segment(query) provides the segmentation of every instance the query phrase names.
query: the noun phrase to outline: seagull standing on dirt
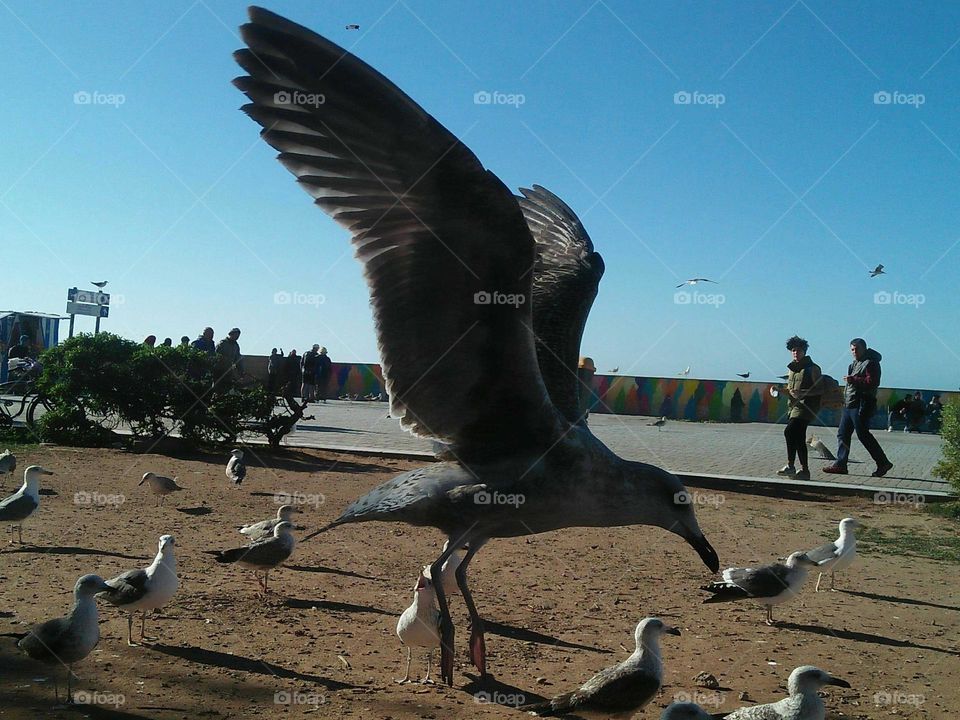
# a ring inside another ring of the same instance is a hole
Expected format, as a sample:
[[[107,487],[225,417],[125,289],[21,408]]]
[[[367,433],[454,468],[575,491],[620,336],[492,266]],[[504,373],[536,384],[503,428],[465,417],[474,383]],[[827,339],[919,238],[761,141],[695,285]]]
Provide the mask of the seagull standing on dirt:
[[[97,605],[94,597],[98,592],[112,590],[100,576],[89,574],[79,578],[75,584],[73,608],[68,615],[47,621],[34,627],[18,641],[17,646],[33,659],[57,667],[65,665],[67,669],[67,703],[72,702],[72,666],[87,656],[97,645],[100,637]],[[59,702],[58,686],[54,672],[56,697]]]
[[[7,449],[7,450],[0,454],[0,475],[11,474],[16,470],[16,456]]]
[[[235,449],[231,451],[231,457],[227,464],[225,471],[226,476],[232,481],[236,487],[240,486],[246,475],[247,469],[246,465],[243,461],[244,453],[241,449]]]
[[[832,676],[828,673],[816,667],[807,665],[796,668],[789,676],[788,685],[788,697],[775,703],[741,708],[726,715],[726,720],[825,720],[825,706],[818,693],[827,684],[847,688],[851,687],[847,681]]]
[[[22,537],[22,527],[24,522],[33,515],[40,505],[39,490],[39,479],[41,475],[52,475],[53,472],[38,465],[31,465],[24,472],[24,482],[20,489],[0,502],[0,522],[5,522],[13,524],[17,527],[19,544],[23,544]]]
[[[651,701],[659,690],[662,682],[662,663],[660,653],[659,640],[663,633],[680,636],[679,630],[666,625],[658,618],[644,618],[635,629],[636,650],[626,660],[595,675],[577,690],[559,695],[547,701],[524,706],[520,708],[546,717],[557,717],[569,714],[596,713],[605,717],[630,718],[641,708]]]
[[[446,595],[452,595],[458,593],[456,573],[469,549],[468,545],[456,549],[443,564],[441,572],[441,583],[443,591]],[[431,569],[428,564],[423,567],[423,574],[428,580],[432,580],[431,573]],[[442,551],[445,552],[449,545],[449,541],[445,541]]]
[[[882,274],[886,274],[884,268],[883,264],[878,264],[875,269],[869,271],[870,277],[876,277]]]
[[[436,604],[436,594],[433,583],[425,573],[421,571],[414,589],[414,596],[412,604],[404,610],[399,619],[396,630],[398,637],[407,650],[406,668],[404,678],[395,682],[402,684],[410,682],[409,676],[413,646],[427,648],[427,672],[421,683],[432,683],[430,678],[433,650],[440,647],[439,620],[440,614]]]
[[[207,554],[214,555],[218,563],[233,563],[253,570],[260,589],[264,594],[268,592],[268,577],[269,571],[279,566],[291,556],[297,542],[292,534],[293,524],[283,520],[274,527],[274,535],[256,540],[247,546],[221,551],[203,551]]]
[[[439,529],[451,543],[430,566],[435,579],[455,549],[470,546],[455,576],[470,617],[470,658],[483,676],[487,672],[483,623],[467,587],[466,570],[474,555],[492,538],[511,538],[577,526],[655,525],[685,538],[710,568],[719,568],[718,556],[698,526],[693,507],[672,502],[683,487],[675,475],[654,466],[620,459],[590,433],[580,408],[577,373],[581,336],[604,270],[603,261],[574,211],[557,196],[537,184],[515,196],[465,145],[383,75],[328,39],[256,6],[240,33],[247,46],[233,55],[247,74],[233,82],[252,101],[242,109],[264,128],[261,135],[318,206],[348,230],[367,279],[391,412],[405,430],[448,443],[453,458],[401,474],[356,500],[326,529],[348,523],[373,521],[400,522]],[[435,587],[441,618],[441,677],[452,685],[454,628],[442,582]],[[325,97],[324,103],[278,103],[280,91],[295,98]]]
[[[727,568],[722,573],[723,580],[711,583],[701,588],[714,594],[703,603],[716,603],[743,600],[751,600],[766,607],[766,624],[773,625],[772,607],[784,603],[796,597],[807,577],[809,569],[818,565],[803,552],[793,552],[783,564],[778,563],[758,568]]]
[[[138,645],[132,641],[132,626],[134,612],[141,612],[141,641],[145,640],[145,617],[148,610],[158,609],[166,605],[176,593],[179,585],[174,547],[175,543],[173,535],[164,535],[159,538],[159,546],[157,554],[152,564],[145,569],[130,570],[106,582],[111,591],[100,594],[102,598],[128,613],[128,645],[133,646]]]
[[[146,472],[138,484],[140,486],[147,482],[150,491],[157,496],[157,506],[162,506],[165,496],[175,492],[185,490],[185,488],[177,484],[177,478],[172,478],[158,475],[152,472]]]
[[[246,525],[239,528],[239,532],[254,540],[273,536],[276,526],[282,522],[290,522],[292,525],[292,515],[301,511],[298,507],[291,505],[282,505],[278,510],[275,518],[261,521]]]
[[[674,703],[665,708],[659,720],[713,720],[714,716],[706,711],[697,704],[687,702],[685,703]]]
[[[830,590],[834,590],[834,577],[835,573],[850,566],[856,558],[856,541],[854,530],[864,526],[852,517],[842,519],[839,525],[839,537],[836,541],[822,545],[805,553],[809,558],[817,563],[820,572],[814,592],[818,592],[824,573],[830,571]]]

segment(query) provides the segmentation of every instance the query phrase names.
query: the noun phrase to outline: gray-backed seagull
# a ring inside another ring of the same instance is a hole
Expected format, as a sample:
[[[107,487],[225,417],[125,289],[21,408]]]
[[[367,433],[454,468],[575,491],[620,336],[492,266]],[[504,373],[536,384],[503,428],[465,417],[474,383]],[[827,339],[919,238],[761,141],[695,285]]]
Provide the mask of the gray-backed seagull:
[[[818,592],[824,573],[830,571],[830,589],[834,591],[834,576],[836,572],[843,570],[850,566],[856,558],[856,538],[853,530],[863,527],[861,523],[852,517],[842,519],[839,525],[839,537],[836,541],[822,545],[805,553],[809,558],[818,564],[820,573],[814,590]]]
[[[741,708],[725,716],[727,720],[825,720],[825,706],[817,691],[827,685],[833,685],[850,689],[850,684],[846,681],[832,676],[828,673],[816,667],[807,665],[796,668],[789,676],[788,685],[788,697],[775,703]]]
[[[185,488],[178,485],[177,478],[172,478],[158,475],[152,472],[146,472],[138,484],[139,487],[146,483],[153,494],[157,496],[157,505],[161,506],[166,495],[179,491],[185,490]]]
[[[451,459],[399,475],[353,503],[330,526],[375,520],[436,527],[451,543],[430,566],[434,578],[455,549],[470,546],[455,575],[471,619],[470,658],[484,676],[486,671],[483,623],[467,587],[466,570],[472,558],[489,539],[517,537],[575,526],[654,525],[676,533],[693,546],[710,569],[718,570],[718,558],[696,522],[693,505],[673,503],[683,486],[674,475],[654,466],[620,459],[590,433],[579,405],[577,369],[582,332],[603,272],[603,262],[572,208],[540,185],[515,196],[463,143],[379,72],[336,44],[271,12],[254,7],[240,33],[248,46],[233,56],[248,74],[233,82],[252,101],[242,109],[264,128],[261,137],[280,152],[279,159],[325,212],[348,230],[368,282],[391,415],[408,431],[446,443]],[[441,676],[452,685],[454,629],[442,583],[436,587],[441,619]]]
[[[23,544],[22,537],[22,531],[23,523],[34,514],[40,505],[39,488],[39,480],[41,475],[52,475],[53,472],[38,465],[31,465],[24,470],[24,481],[20,489],[0,502],[0,522],[10,523],[17,527],[19,544]]]
[[[276,526],[281,522],[292,522],[292,514],[302,512],[298,507],[291,505],[283,505],[279,507],[275,518],[264,520],[246,525],[239,528],[239,532],[253,539],[258,539],[273,536]]]
[[[803,552],[793,552],[785,562],[757,568],[727,568],[722,573],[723,580],[713,582],[702,588],[714,594],[703,603],[716,603],[743,600],[750,600],[766,607],[766,624],[773,624],[772,607],[795,599],[806,579],[809,569],[818,565]]]
[[[247,546],[221,551],[203,551],[207,554],[215,555],[218,563],[235,563],[243,567],[253,570],[259,586],[263,593],[268,592],[268,572],[277,567],[290,557],[296,545],[296,540],[292,534],[293,524],[284,520],[275,526],[273,535],[253,541]]]

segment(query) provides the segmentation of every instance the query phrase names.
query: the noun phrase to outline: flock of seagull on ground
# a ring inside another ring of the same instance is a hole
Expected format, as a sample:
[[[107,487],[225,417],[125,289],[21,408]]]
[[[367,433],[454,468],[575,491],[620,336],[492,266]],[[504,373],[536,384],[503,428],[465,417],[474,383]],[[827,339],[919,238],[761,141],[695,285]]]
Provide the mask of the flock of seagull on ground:
[[[687,542],[713,574],[721,569],[718,555],[703,533],[680,479],[657,466],[620,459],[591,433],[580,405],[577,374],[581,337],[605,267],[575,211],[539,184],[514,195],[462,142],[382,74],[328,39],[266,10],[253,7],[240,35],[247,46],[233,55],[246,74],[233,82],[251,101],[241,109],[263,128],[261,136],[318,206],[348,231],[368,284],[390,412],[410,432],[433,440],[438,461],[389,479],[349,505],[337,518],[300,541],[343,525],[370,521],[403,523],[440,530],[447,541],[434,560],[418,572],[413,602],[401,615],[396,630],[406,648],[440,649],[440,681],[453,685],[455,629],[448,600],[459,594],[469,614],[468,658],[487,682],[485,626],[466,581],[469,563],[490,540],[521,537],[573,527],[653,526]],[[108,580],[89,574],[76,581],[74,607],[67,616],[38,625],[18,642],[21,649],[38,660],[71,666],[89,653],[99,640],[96,596],[128,612],[128,642],[132,642],[133,615],[141,612],[141,637],[145,612],[173,602],[177,589],[173,538],[164,534],[155,563]],[[625,661],[601,671],[574,691],[521,708],[542,715],[628,717],[650,702],[662,685],[661,637],[680,632],[650,616],[635,627],[636,650]],[[730,568],[706,588],[709,602],[752,601],[764,607],[772,624],[772,608],[797,596],[810,568],[836,573],[855,557],[854,520],[846,519],[836,542],[761,568]],[[787,697],[775,703],[741,708],[726,716],[739,720],[825,720],[819,688],[847,683],[806,664],[790,673]],[[297,546],[289,509],[281,509],[245,547],[212,552],[217,562],[241,565],[254,571],[260,592],[268,593],[267,574],[289,558]],[[19,526],[37,510],[39,477],[50,472],[31,465],[20,490],[0,504],[0,520]],[[662,712],[667,720],[719,717],[691,703],[674,703]],[[159,498],[181,489],[176,480],[147,473],[142,480]],[[236,488],[247,473],[237,450],[225,471]]]

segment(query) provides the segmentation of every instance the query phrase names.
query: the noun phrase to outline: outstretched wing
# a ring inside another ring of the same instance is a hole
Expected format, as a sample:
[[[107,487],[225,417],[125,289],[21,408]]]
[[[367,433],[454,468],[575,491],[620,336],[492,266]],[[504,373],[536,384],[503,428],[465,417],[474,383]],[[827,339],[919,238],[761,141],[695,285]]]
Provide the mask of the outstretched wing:
[[[570,207],[550,191],[535,184],[533,189],[522,188],[518,201],[536,244],[537,255],[533,271],[533,324],[539,368],[551,399],[560,412],[571,422],[582,421],[578,398],[579,385],[577,370],[582,334],[604,270],[603,259],[594,250],[592,242],[579,219]]]
[[[236,61],[250,74],[233,81],[252,101],[243,111],[264,127],[262,138],[280,152],[279,159],[322,209],[350,232],[368,283],[391,411],[409,431],[450,443],[456,450],[508,448],[538,440],[549,443],[562,426],[541,379],[531,331],[530,269],[534,259],[534,244],[515,198],[493,173],[486,171],[470,150],[385,77],[348,52],[315,33],[264,10],[251,7],[251,22],[240,29],[249,49],[235,52]]]

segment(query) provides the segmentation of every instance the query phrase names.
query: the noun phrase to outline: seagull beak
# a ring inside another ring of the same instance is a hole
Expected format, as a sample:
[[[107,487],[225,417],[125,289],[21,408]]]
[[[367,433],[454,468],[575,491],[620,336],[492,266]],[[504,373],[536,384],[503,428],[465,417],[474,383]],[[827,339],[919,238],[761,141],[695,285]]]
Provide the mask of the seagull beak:
[[[681,636],[681,633],[679,629],[671,626],[664,626],[663,632],[672,635],[677,636]]]
[[[52,471],[44,468],[40,468],[40,473],[46,475],[52,475],[55,473]]]
[[[100,591],[112,594],[116,590],[110,586],[105,582],[101,582],[100,587]]]
[[[833,677],[826,683],[829,685],[833,685],[845,688],[851,688],[850,683],[845,680],[838,678]]]
[[[688,543],[694,548],[704,563],[713,573],[718,573],[720,564],[717,553],[703,534],[699,534],[686,538]]]

